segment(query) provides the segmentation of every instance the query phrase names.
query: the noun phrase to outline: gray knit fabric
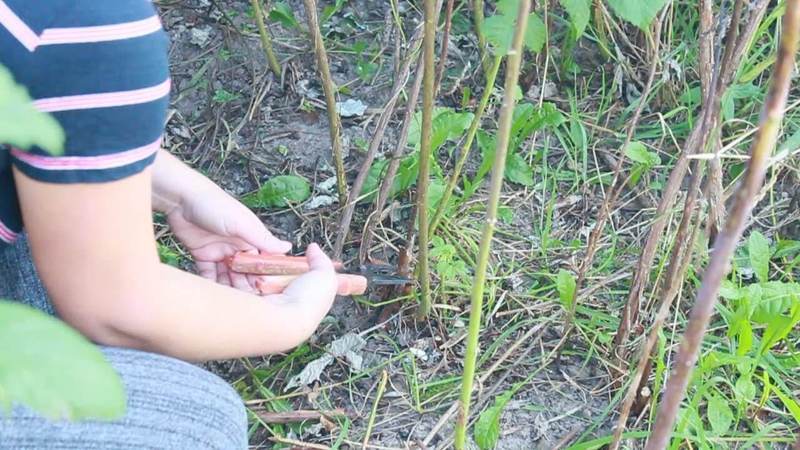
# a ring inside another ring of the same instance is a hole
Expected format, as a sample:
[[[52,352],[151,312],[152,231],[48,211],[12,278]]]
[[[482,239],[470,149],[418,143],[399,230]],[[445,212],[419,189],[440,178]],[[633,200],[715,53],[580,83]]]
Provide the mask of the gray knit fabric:
[[[10,416],[3,416],[0,410],[0,449],[88,449],[228,449],[237,450],[247,448],[247,422],[245,408],[238,394],[220,378],[196,366],[173,358],[129,349],[100,347],[123,381],[128,399],[127,415],[121,420],[112,422],[86,421],[74,423],[49,421],[19,405],[14,407]],[[53,314],[52,306],[31,262],[29,250],[24,236],[12,246],[0,247],[0,298],[20,301]]]

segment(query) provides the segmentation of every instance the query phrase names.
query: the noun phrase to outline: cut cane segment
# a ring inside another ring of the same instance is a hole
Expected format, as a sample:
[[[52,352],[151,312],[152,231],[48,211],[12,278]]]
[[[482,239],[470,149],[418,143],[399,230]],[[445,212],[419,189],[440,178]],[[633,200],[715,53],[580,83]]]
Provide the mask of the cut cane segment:
[[[226,260],[231,271],[241,273],[263,275],[296,275],[308,272],[310,268],[306,257],[302,256],[270,255],[254,254],[242,252],[238,252]],[[343,263],[334,260],[334,266],[336,270],[343,270]]]
[[[263,276],[256,279],[255,284],[258,291],[263,295],[278,294],[282,293],[288,285],[301,275],[294,274],[292,275],[275,275]],[[368,283],[367,278],[359,275],[347,274],[336,274],[338,284],[337,291],[337,295],[343,296],[358,295],[362,295],[366,292]]]

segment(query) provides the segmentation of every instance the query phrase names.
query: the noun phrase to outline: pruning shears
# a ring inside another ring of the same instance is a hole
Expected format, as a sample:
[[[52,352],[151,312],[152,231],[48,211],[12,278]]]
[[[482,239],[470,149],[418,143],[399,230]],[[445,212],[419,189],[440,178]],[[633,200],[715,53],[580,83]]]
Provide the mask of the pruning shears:
[[[293,280],[310,270],[306,257],[278,255],[267,255],[238,252],[227,260],[228,267],[231,271],[259,276],[255,282],[256,288],[263,294],[274,294],[282,292]],[[397,274],[394,266],[379,264],[368,264],[362,265],[355,271],[341,272],[345,269],[343,263],[335,261],[334,266],[337,271],[338,295],[363,295],[368,287],[385,286],[396,286],[408,284],[412,279]]]

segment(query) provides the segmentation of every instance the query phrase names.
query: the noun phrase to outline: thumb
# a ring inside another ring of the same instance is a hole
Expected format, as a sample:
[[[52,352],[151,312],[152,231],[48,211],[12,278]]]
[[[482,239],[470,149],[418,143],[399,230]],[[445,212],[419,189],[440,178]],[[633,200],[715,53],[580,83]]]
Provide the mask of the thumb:
[[[293,298],[317,301],[325,299],[326,300],[332,301],[335,296],[338,285],[335,270],[333,263],[330,259],[320,248],[317,244],[310,244],[306,251],[306,256],[309,264],[310,270],[293,281],[283,292]]]

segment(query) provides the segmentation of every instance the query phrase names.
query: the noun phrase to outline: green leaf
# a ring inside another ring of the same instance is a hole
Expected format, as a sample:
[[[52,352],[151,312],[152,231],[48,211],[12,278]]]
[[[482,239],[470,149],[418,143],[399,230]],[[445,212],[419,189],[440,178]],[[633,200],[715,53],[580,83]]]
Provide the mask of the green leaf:
[[[760,282],[764,282],[768,281],[769,263],[771,255],[771,251],[768,240],[758,231],[753,231],[748,240],[748,251],[750,264]]]
[[[768,323],[788,310],[800,297],[800,284],[775,281],[748,286],[747,294],[754,307],[752,315],[752,321],[759,323]]]
[[[494,405],[483,411],[479,417],[474,427],[474,434],[475,442],[481,450],[488,450],[494,448],[499,438],[500,432],[500,420],[503,410],[513,395],[513,391],[508,391],[496,399]]]
[[[781,144],[775,154],[786,152],[791,152],[799,148],[800,148],[800,128],[796,130]]]
[[[304,178],[294,175],[281,175],[269,179],[256,193],[246,196],[242,201],[249,207],[267,208],[278,207],[285,207],[292,203],[297,203],[305,201],[311,195],[311,189],[310,185]]]
[[[50,115],[39,111],[35,109],[27,90],[22,86],[16,84],[11,73],[0,64],[0,143],[8,144],[23,150],[29,150],[32,146],[37,146],[53,155],[62,155],[65,141],[65,134],[57,121]]]
[[[560,2],[569,15],[572,28],[576,39],[580,37],[584,33],[585,29],[589,22],[590,16],[591,0],[560,0]]]
[[[785,338],[797,323],[800,322],[800,305],[795,305],[791,316],[777,315],[771,318],[767,325],[763,335],[761,346],[759,353],[761,355],[765,354],[770,348]]]
[[[509,181],[526,186],[532,186],[534,183],[533,174],[533,170],[524,158],[514,151],[513,153],[509,153],[506,163],[504,178]]]
[[[524,103],[518,104],[515,108],[512,121],[511,136],[509,147],[512,151],[519,148],[522,144],[533,132],[546,128],[555,128],[566,120],[564,116],[553,103],[545,102],[540,108],[530,103]]]
[[[619,17],[646,31],[653,20],[666,2],[666,0],[608,0],[609,5],[615,14]]]
[[[738,286],[729,280],[723,280],[719,289],[719,296],[726,299],[731,300],[735,300],[741,298],[743,294],[742,293]]]
[[[749,375],[741,375],[737,380],[735,384],[734,391],[739,401],[746,402],[752,401],[756,395],[756,387]]]
[[[529,49],[535,53],[539,53],[543,47],[547,40],[547,29],[542,19],[536,14],[532,13],[529,16],[524,39],[524,45]]]
[[[519,0],[505,0],[497,3],[497,13],[484,20],[482,30],[485,37],[498,55],[506,55],[510,49],[512,43],[514,30],[516,24]],[[535,13],[531,13],[528,18],[524,39],[524,46],[534,52],[540,52],[547,39],[545,23]]]
[[[650,167],[657,165],[661,163],[660,157],[655,153],[647,150],[644,144],[638,141],[633,141],[625,149],[625,155],[634,162]]]
[[[169,247],[158,243],[158,252],[161,262],[170,265],[174,267],[180,267],[180,255]]]
[[[439,147],[449,140],[456,140],[467,130],[473,120],[474,114],[470,113],[456,113],[452,109],[443,107],[438,107],[434,109],[431,127],[431,144],[432,152],[437,151]],[[418,149],[421,137],[421,111],[415,114],[409,127],[408,138],[408,144]]]
[[[502,205],[498,206],[497,215],[501,222],[505,224],[509,224],[513,221],[514,215],[514,210],[508,206]]]
[[[23,304],[0,300],[0,342],[2,346],[0,353],[0,407],[11,402],[25,405],[51,419],[117,419],[124,415],[126,410],[126,397],[121,379],[98,348],[76,331],[57,319]]]
[[[785,394],[778,386],[774,386],[773,391],[779,398],[786,408],[787,408],[797,424],[800,424],[800,407],[794,399],[790,396]]]
[[[413,185],[415,184],[418,176],[418,153],[414,153],[401,160],[389,194],[389,198],[393,198],[409,189]],[[373,162],[362,190],[362,197],[359,203],[367,203],[372,201],[376,198],[389,163],[389,159],[381,159]]]
[[[285,28],[300,28],[299,24],[291,8],[287,3],[280,1],[274,3],[273,7],[269,13],[269,20],[281,23]]]
[[[708,399],[708,406],[707,417],[713,433],[717,436],[721,436],[728,432],[733,422],[733,413],[728,405],[727,401],[722,396],[715,394],[711,394]]]
[[[568,311],[571,311],[573,307],[573,302],[576,286],[576,281],[573,273],[564,269],[560,269],[557,276],[556,284],[562,306]]]

